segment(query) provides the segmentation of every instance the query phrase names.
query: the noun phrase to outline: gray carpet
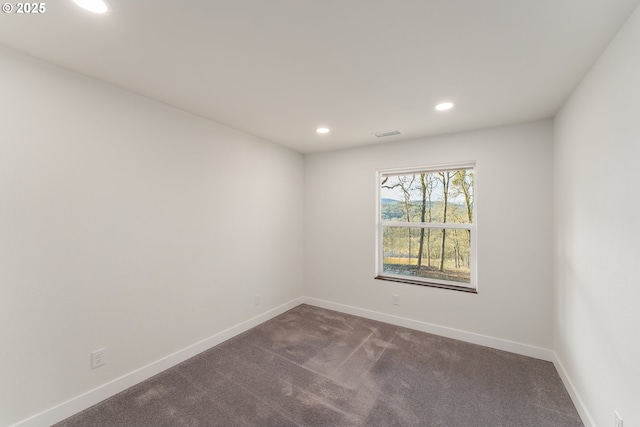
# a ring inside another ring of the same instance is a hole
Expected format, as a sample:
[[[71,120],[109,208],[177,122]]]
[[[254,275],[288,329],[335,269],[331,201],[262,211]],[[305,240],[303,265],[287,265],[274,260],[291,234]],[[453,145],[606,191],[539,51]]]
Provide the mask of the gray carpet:
[[[552,363],[306,305],[301,305],[259,326],[57,424],[56,427],[123,426],[453,426],[459,427],[478,426],[558,426],[567,427],[583,425]]]

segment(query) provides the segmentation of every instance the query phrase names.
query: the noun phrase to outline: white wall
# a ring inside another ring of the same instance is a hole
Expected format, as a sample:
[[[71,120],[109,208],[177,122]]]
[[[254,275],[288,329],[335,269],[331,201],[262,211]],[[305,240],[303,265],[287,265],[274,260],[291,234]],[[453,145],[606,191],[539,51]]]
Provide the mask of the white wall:
[[[349,150],[316,154],[305,156],[306,191],[305,258],[305,296],[358,308],[548,349],[552,348],[552,121],[538,122],[402,142],[394,142]],[[478,248],[478,294],[474,294],[385,281],[375,280],[375,244],[376,170],[399,167],[433,165],[476,160]],[[400,306],[392,306],[392,294],[400,294]]]
[[[640,155],[640,11],[637,9],[557,115],[555,123],[555,282],[555,350],[596,426],[613,426],[613,410],[618,410],[626,426],[640,426],[640,282],[639,278],[640,236],[637,225],[640,215],[640,175],[638,171]]]
[[[14,423],[116,378],[279,305],[301,296],[302,260],[303,160],[300,154],[159,103],[2,49],[0,62],[0,426]],[[96,370],[90,370],[90,351],[106,346],[109,364]],[[262,305],[254,307],[254,293],[262,292]]]
[[[305,156],[173,108],[0,48],[0,379],[0,425],[11,424],[128,373],[299,296],[348,306],[546,349],[554,349],[594,426],[612,426],[614,408],[624,417],[625,425],[640,425],[640,341],[638,335],[640,290],[636,269],[640,237],[632,222],[640,216],[640,178],[635,165],[640,157],[640,11],[636,11],[557,116],[554,128],[546,121]],[[478,294],[474,294],[375,280],[375,170],[397,167],[430,165],[477,160]],[[108,365],[94,371],[89,368],[89,352],[102,346],[108,349]],[[253,294],[262,293],[262,306],[254,307]],[[400,294],[400,306],[392,305],[391,294]],[[555,250],[553,258],[552,217],[555,221]],[[552,285],[552,260],[555,265],[555,294]]]

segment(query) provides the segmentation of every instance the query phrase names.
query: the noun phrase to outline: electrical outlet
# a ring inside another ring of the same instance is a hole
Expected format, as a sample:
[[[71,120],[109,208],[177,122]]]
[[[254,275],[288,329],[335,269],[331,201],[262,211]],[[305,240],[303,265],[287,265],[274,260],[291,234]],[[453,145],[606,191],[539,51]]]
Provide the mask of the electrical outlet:
[[[399,302],[399,295],[394,294],[393,297],[393,305],[400,305]]]
[[[261,295],[260,293],[256,293],[254,297],[254,305],[256,306],[260,305],[261,301]]]
[[[623,422],[622,418],[618,413],[617,411],[614,411],[614,418],[615,422],[614,427],[623,427]]]
[[[106,350],[107,349],[103,348],[102,349],[96,350],[91,353],[92,369],[95,369],[106,364]]]

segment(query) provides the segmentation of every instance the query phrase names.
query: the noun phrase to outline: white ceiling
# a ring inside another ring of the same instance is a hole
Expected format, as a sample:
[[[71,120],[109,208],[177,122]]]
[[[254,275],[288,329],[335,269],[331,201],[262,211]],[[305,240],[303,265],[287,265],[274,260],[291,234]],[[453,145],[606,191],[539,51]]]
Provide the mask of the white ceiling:
[[[110,0],[113,11],[106,15],[93,15],[78,8],[71,0],[48,0],[43,15],[0,14],[0,44],[303,152],[314,152],[552,117],[640,0],[170,0]],[[441,100],[456,101],[457,107],[448,113],[436,113],[432,107]],[[378,140],[372,133],[400,129],[403,135]],[[329,135],[317,135],[314,129],[322,124],[331,128]]]

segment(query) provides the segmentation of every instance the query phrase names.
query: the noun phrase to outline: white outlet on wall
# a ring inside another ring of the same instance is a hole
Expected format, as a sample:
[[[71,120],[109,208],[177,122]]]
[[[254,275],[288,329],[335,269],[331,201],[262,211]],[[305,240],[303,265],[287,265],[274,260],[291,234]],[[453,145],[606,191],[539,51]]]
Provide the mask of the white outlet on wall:
[[[394,294],[393,297],[393,305],[399,305],[399,295]]]
[[[614,418],[615,422],[614,427],[623,427],[623,422],[622,418],[618,413],[617,411],[614,411]]]
[[[93,369],[97,368],[106,364],[106,350],[107,349],[103,348],[102,349],[96,350],[91,353],[92,369]]]
[[[254,305],[256,306],[260,305],[261,299],[261,295],[260,293],[256,293],[254,299]]]

